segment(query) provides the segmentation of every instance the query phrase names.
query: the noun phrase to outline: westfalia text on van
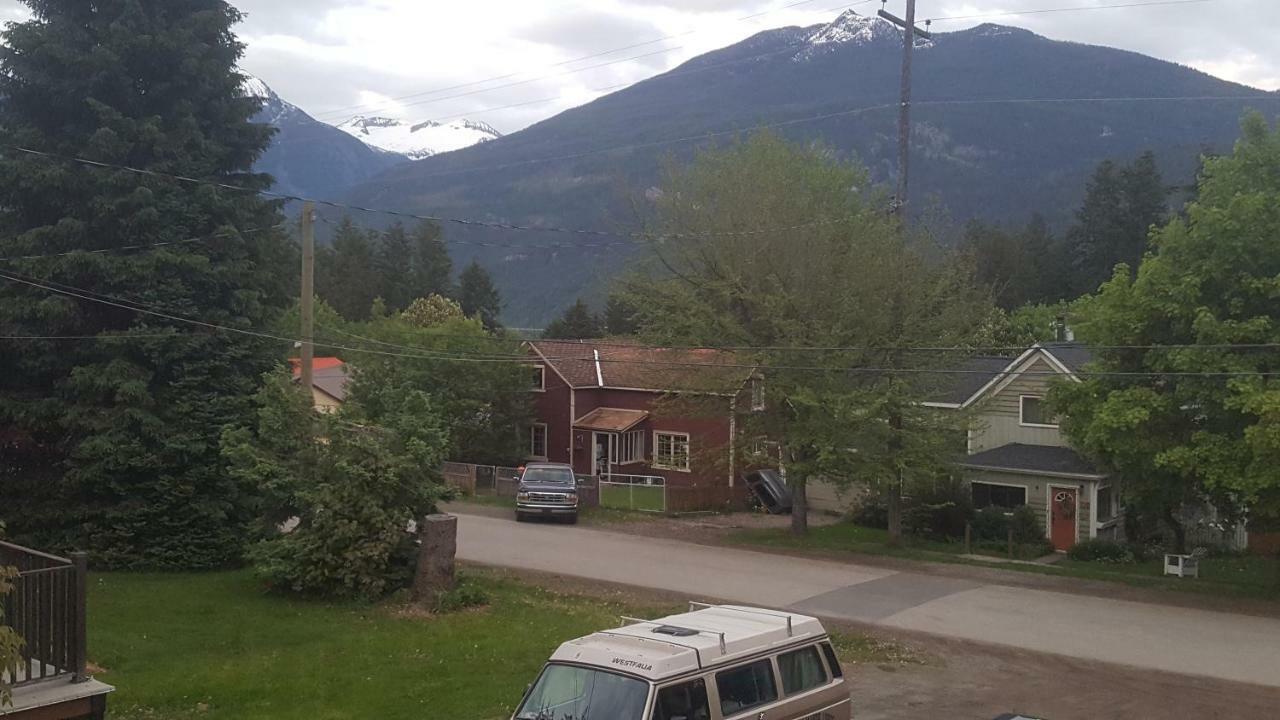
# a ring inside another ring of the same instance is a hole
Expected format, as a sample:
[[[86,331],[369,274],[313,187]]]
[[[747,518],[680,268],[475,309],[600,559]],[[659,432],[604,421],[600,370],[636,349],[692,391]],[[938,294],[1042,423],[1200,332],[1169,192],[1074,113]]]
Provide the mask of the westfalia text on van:
[[[628,624],[614,630],[603,631],[561,644],[527,692],[512,720],[764,720],[849,720],[852,716],[850,696],[832,645],[820,622],[816,618],[757,608],[692,603],[690,612],[649,621],[624,618]]]

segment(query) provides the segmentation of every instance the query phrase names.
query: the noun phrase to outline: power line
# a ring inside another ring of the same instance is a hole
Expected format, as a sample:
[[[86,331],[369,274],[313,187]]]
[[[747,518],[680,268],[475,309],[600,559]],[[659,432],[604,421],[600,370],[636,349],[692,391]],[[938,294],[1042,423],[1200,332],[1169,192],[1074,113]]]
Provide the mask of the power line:
[[[191,184],[201,185],[296,202],[309,202],[342,210],[386,215],[399,218],[502,230],[559,233],[585,236],[630,238],[644,240],[656,238],[650,233],[565,228],[550,226],[523,225],[421,214],[393,210],[372,208],[333,201],[309,198],[270,191],[242,187],[219,181],[208,180],[65,155],[6,144],[0,146],[13,151],[43,158],[75,163],[101,169],[109,169]],[[847,222],[853,218],[837,218],[809,222],[789,226],[751,230],[702,233],[664,233],[656,239],[665,240],[700,239],[714,237],[733,237],[758,235],[807,228],[819,225]]]
[[[480,85],[490,82],[508,79],[522,75],[525,70],[505,74],[436,89],[392,97],[376,103],[367,103],[341,107],[316,113],[316,118],[336,117],[384,108],[391,103]],[[677,46],[637,56],[572,70],[568,72],[538,77],[514,83],[487,88],[469,93],[442,98],[437,98],[421,103],[410,103],[406,106],[429,103],[513,86],[556,77],[683,49]],[[615,53],[647,46],[700,33],[705,30],[694,29],[681,33],[676,33],[649,40],[613,48],[555,63],[547,67],[556,68]],[[815,2],[817,0],[800,0],[780,7],[737,18],[735,23],[758,18],[776,12]],[[874,0],[858,0],[854,2],[822,10],[823,12],[866,4]]]
[[[759,131],[864,114],[869,112],[899,109],[899,102],[864,106],[799,118],[728,129],[668,139],[604,147],[559,155],[513,161],[485,166],[458,168],[413,176],[417,180],[478,172],[507,169],[528,165],[579,159],[596,155],[653,148],[690,142],[704,141]],[[1151,102],[1194,102],[1215,101],[1244,102],[1256,100],[1280,102],[1280,98],[1273,95],[1258,94],[1237,96],[1133,97],[1019,98],[976,100],[960,99],[913,101],[913,107],[985,104],[1029,104]],[[384,188],[390,185],[377,185]]]
[[[35,255],[0,257],[0,262],[24,261],[81,255],[105,254],[119,252],[145,251],[165,247],[204,242],[230,234],[231,230],[217,232],[204,236],[146,244],[139,244],[90,250],[79,249],[58,253]],[[244,230],[234,230],[239,234],[244,235],[288,228],[287,222],[264,228],[252,228]],[[13,240],[15,236],[10,236],[7,240]]]
[[[1219,1],[1217,0],[1151,0],[1143,2],[1132,2],[1106,5],[1076,6],[982,14],[930,18],[931,22],[959,21],[1000,17],[1043,14],[1143,7],[1199,4]]]
[[[800,366],[672,361],[649,361],[586,356],[579,358],[556,358],[562,360],[656,366],[664,368],[683,367],[728,370],[732,369],[833,372],[863,374],[952,375],[991,375],[989,371],[960,369],[875,367],[837,368],[821,366]],[[68,286],[56,287],[52,283],[26,279],[0,270],[0,278],[62,295],[215,330],[284,342],[297,343],[302,341],[296,339],[250,329],[232,327],[158,311],[144,306],[94,296],[93,292]],[[527,364],[537,359],[530,356],[503,358],[470,357],[442,353],[435,355],[400,353],[350,347],[323,343],[330,348],[383,356],[457,362]],[[1249,372],[1241,371],[1207,372],[1150,371],[1138,372],[1086,372],[1075,373],[1085,377],[1209,377],[1227,378],[1236,377],[1280,377],[1280,372]],[[1022,374],[1029,376],[1058,376],[1055,372],[1030,371]]]

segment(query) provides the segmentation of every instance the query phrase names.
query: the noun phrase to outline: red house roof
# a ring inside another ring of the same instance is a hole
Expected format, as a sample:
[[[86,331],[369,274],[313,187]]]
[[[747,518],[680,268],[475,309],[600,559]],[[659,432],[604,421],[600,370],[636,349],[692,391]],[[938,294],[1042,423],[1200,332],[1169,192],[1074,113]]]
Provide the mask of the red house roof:
[[[710,349],[680,349],[655,347],[611,341],[602,344],[593,341],[537,340],[529,343],[535,353],[555,372],[574,388],[598,387],[645,390],[656,392],[691,392],[725,394],[736,393],[753,375],[755,368],[748,359],[729,351]]]
[[[313,360],[313,371],[335,368],[344,365],[344,361],[336,357],[315,357]],[[294,376],[297,377],[301,375],[300,358],[289,358],[289,362]]]
[[[350,380],[345,363],[337,357],[315,357],[313,361],[313,387],[341,402],[346,400],[348,387]],[[301,373],[300,360],[296,358],[289,358],[294,380],[300,379]]]

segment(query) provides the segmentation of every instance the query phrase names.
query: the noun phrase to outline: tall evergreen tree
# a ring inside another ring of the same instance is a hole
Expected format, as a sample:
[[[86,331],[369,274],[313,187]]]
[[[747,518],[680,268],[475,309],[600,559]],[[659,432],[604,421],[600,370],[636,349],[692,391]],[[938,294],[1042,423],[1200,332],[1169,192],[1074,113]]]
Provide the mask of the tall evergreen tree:
[[[501,309],[501,301],[500,296],[488,272],[474,260],[461,274],[458,301],[467,317],[479,317],[487,330],[494,330],[500,327],[497,318]]]
[[[633,335],[639,330],[635,305],[630,298],[618,293],[611,293],[608,298],[604,312],[604,319],[605,328],[609,334],[619,336]]]
[[[400,312],[406,309],[415,298],[424,296],[415,292],[414,281],[414,269],[410,260],[413,247],[407,232],[401,223],[397,222],[379,236],[374,255],[373,268],[377,283],[377,295],[382,298],[389,312]]]
[[[0,513],[13,535],[54,547],[87,547],[99,564],[180,568],[214,567],[240,558],[249,492],[230,477],[218,455],[221,427],[245,418],[261,374],[276,362],[281,348],[270,343],[54,293],[9,280],[0,281],[0,332],[6,334],[91,336],[89,341],[24,341],[19,351],[0,353],[0,429],[49,459],[37,475],[13,469],[10,452],[0,453]],[[0,47],[0,120],[4,142],[53,153],[226,183],[251,190],[266,189],[272,180],[250,169],[269,143],[272,128],[250,122],[260,103],[244,94],[236,65],[244,49],[231,30],[242,14],[222,0],[25,0],[34,18],[7,26]],[[0,256],[70,254],[5,264],[1,270],[148,305],[166,313],[233,327],[264,327],[286,302],[279,288],[288,246],[274,229],[283,221],[277,205],[256,195],[8,152],[0,160]],[[109,252],[116,247],[159,245],[143,252]]]
[[[434,294],[444,297],[453,297],[456,293],[452,283],[452,261],[444,241],[441,227],[434,222],[423,221],[414,231],[411,237],[411,256],[411,285],[413,297],[409,300],[427,297]]]
[[[974,220],[967,225],[962,247],[973,259],[976,279],[991,288],[994,300],[1002,309],[1011,310],[1028,303],[1039,303],[1057,300],[1069,293],[1061,268],[1061,247],[1055,240],[1042,216],[1035,214],[1024,228],[1013,231]]]
[[[544,332],[544,337],[551,339],[568,339],[575,340],[579,339],[598,338],[604,336],[604,328],[600,317],[591,311],[583,299],[579,299],[568,308],[561,317],[549,323]]]
[[[379,296],[382,285],[375,266],[376,244],[372,234],[358,227],[348,218],[344,218],[338,228],[331,245],[317,253],[317,293],[347,320],[362,321],[369,319],[374,299]]]
[[[1166,193],[1152,153],[1146,152],[1126,167],[1120,167],[1110,160],[1101,163],[1086,187],[1086,196],[1077,214],[1077,222],[1068,233],[1067,244],[1072,270],[1071,296],[1093,292],[1110,277],[1115,264],[1124,263],[1135,269],[1144,254],[1150,229],[1164,220],[1167,212]]]

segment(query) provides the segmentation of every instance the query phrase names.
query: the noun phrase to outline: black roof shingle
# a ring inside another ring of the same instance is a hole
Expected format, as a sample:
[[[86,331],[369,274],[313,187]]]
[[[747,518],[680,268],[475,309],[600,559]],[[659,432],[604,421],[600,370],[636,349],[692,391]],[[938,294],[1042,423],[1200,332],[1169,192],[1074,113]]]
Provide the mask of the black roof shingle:
[[[1061,474],[1095,476],[1105,476],[1105,472],[1089,460],[1070,448],[1012,443],[968,456],[959,464],[963,467],[974,469],[1005,470],[1016,472],[1042,474]]]

